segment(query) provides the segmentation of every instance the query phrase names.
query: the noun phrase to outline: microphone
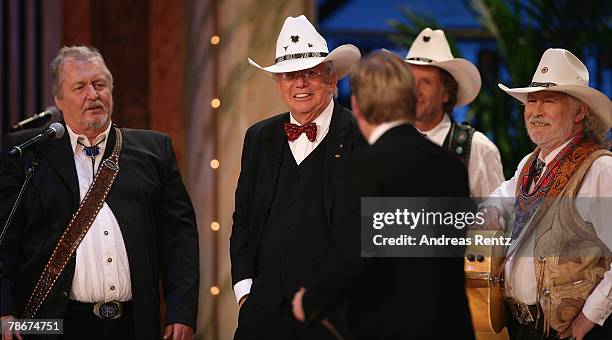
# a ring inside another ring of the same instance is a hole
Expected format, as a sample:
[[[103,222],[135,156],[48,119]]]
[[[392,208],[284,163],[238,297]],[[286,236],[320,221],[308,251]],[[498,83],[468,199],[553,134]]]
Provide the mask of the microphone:
[[[56,120],[60,117],[59,110],[54,106],[49,106],[42,113],[36,114],[31,117],[19,122],[11,127],[11,131],[17,131],[21,130],[40,126],[46,122],[51,119]]]
[[[36,145],[40,145],[45,143],[52,139],[60,139],[64,135],[65,131],[64,126],[60,123],[54,122],[46,129],[39,134],[25,142],[19,145],[12,148],[9,153],[9,156],[13,158],[20,158],[25,150],[31,147]]]

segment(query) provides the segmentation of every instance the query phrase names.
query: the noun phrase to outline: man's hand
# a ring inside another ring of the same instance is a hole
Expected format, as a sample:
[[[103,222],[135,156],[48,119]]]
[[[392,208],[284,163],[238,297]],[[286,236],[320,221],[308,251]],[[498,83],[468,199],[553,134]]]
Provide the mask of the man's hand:
[[[303,322],[305,321],[305,315],[302,304],[302,300],[305,292],[305,288],[304,287],[300,287],[300,288],[295,294],[292,301],[292,307],[293,313],[296,319]]]
[[[249,296],[249,294],[245,294],[245,295],[241,297],[238,303],[239,304],[239,308],[243,307],[242,306],[245,302]]]
[[[166,326],[164,331],[163,338],[165,340],[192,340],[194,332],[192,328],[186,325],[178,323],[174,323]]]
[[[15,321],[15,317],[12,315],[5,315],[7,316],[2,316],[0,317],[2,325],[2,340],[13,340],[15,339],[22,340],[22,338],[20,332],[15,330],[10,330],[9,328],[8,321]]]
[[[574,340],[583,340],[584,336],[595,326],[595,323],[591,321],[581,312],[574,320],[571,325],[567,330],[562,333],[558,335],[560,339],[566,338],[571,336]]]

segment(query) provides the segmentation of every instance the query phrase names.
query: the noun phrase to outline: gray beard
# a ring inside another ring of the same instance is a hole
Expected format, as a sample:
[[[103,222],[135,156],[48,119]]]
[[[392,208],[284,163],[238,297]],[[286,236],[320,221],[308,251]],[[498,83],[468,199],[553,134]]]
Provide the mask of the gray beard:
[[[85,127],[90,128],[97,130],[102,128],[105,127],[109,120],[109,115],[104,115],[103,117],[97,118],[93,120],[83,120],[82,122]]]

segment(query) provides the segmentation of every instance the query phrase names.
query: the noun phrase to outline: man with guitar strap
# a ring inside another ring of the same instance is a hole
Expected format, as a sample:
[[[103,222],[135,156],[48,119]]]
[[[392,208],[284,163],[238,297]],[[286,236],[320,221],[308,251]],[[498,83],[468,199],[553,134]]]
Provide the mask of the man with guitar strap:
[[[612,186],[612,154],[605,136],[612,126],[612,104],[606,95],[590,87],[588,70],[580,60],[566,49],[550,49],[545,51],[529,86],[521,88],[509,88],[499,83],[500,88],[524,104],[524,119],[530,138],[538,147],[521,161],[514,176],[497,188],[486,203],[489,221],[512,219],[511,230],[507,230],[512,240],[498,274],[504,274],[506,303],[510,312],[508,327],[511,339],[554,339],[558,338],[589,339],[612,339],[612,269],[612,234],[610,230]],[[494,198],[501,198],[501,203]]]
[[[51,64],[52,90],[56,105],[62,113],[66,133],[32,151],[28,150],[18,159],[0,159],[0,223],[5,224],[13,216],[0,251],[0,314],[4,326],[18,319],[35,322],[39,319],[63,319],[63,334],[47,334],[44,338],[79,339],[159,339],[162,335],[160,321],[160,279],[166,304],[164,338],[190,339],[194,331],[197,315],[199,276],[198,234],[193,207],[183,184],[169,136],[153,131],[118,128],[111,123],[113,78],[100,53],[94,48],[82,46],[62,47]],[[9,211],[22,183],[31,164],[37,165],[15,215]],[[9,145],[22,143],[41,131],[25,130],[10,136]],[[2,327],[2,339],[22,339],[19,329]]]
[[[478,69],[470,61],[460,58],[454,58],[443,31],[426,28],[415,39],[405,59],[412,67],[417,90],[417,102],[415,127],[429,139],[458,156],[467,167],[471,197],[486,197],[504,181],[503,170],[499,150],[485,135],[465,123],[461,124],[453,121],[451,114],[454,108],[469,104],[477,97],[481,86],[481,79]]]

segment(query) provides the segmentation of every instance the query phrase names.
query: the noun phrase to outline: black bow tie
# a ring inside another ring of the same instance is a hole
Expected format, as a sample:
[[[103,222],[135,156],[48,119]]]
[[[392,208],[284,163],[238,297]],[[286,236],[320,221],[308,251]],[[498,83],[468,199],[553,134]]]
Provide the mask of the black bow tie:
[[[533,178],[533,182],[536,184],[544,169],[546,164],[541,160],[538,158],[534,167]]]

